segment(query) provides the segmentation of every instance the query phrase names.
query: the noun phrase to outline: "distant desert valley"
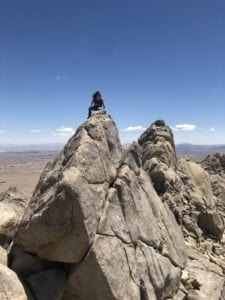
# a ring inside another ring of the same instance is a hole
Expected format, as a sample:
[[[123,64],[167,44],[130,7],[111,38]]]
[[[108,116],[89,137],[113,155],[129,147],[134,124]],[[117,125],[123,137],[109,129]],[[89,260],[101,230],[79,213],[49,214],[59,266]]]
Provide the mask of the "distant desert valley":
[[[16,147],[0,148],[0,192],[4,191],[11,186],[15,186],[21,190],[27,198],[30,198],[35,187],[38,182],[41,173],[48,162],[54,159],[64,146],[58,144],[53,146],[43,145],[39,147],[33,145],[25,147]],[[202,145],[182,144],[178,144],[176,147],[177,156],[180,157],[190,158],[192,160],[197,162],[203,160],[208,155],[218,153],[225,154],[225,145]],[[126,149],[129,145],[127,143],[125,147]]]
[[[40,151],[34,152],[4,152],[0,153],[0,192],[3,192],[11,186],[15,186],[21,190],[27,198],[30,198],[35,187],[39,179],[40,175],[47,163],[55,157],[58,152],[51,151],[49,152],[44,152]]]

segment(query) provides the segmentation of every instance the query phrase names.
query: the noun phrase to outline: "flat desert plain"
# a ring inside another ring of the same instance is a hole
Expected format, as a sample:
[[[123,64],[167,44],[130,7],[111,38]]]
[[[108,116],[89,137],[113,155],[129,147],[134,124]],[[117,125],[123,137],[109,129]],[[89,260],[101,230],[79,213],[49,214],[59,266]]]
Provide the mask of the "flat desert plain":
[[[20,150],[0,152],[0,192],[4,191],[11,186],[14,186],[20,189],[24,193],[26,197],[30,198],[36,185],[38,182],[40,175],[47,163],[55,158],[57,154],[61,151],[63,145],[59,145],[55,148],[50,150],[43,146],[42,150],[38,150],[35,148],[30,147],[29,151],[27,150]],[[216,145],[206,146],[185,144],[181,144],[176,146],[177,157],[184,157],[192,159],[194,161],[200,161],[205,158],[208,154],[225,153],[225,145]],[[124,148],[128,148],[125,145]]]
[[[27,198],[30,198],[36,185],[38,182],[40,175],[47,163],[51,160],[56,156],[58,152],[44,152],[32,151],[30,152],[4,152],[0,153],[0,192],[4,191],[10,187],[10,186],[14,186],[21,190]]]

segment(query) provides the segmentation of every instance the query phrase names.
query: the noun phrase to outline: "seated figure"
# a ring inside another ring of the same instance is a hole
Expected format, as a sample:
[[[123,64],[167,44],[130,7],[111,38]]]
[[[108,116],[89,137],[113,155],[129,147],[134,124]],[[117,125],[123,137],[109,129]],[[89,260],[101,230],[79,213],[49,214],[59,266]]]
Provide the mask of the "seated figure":
[[[94,93],[92,97],[92,101],[90,106],[88,110],[88,119],[91,116],[92,112],[92,111],[103,110],[105,109],[105,106],[104,101],[102,97],[100,92],[98,91]]]

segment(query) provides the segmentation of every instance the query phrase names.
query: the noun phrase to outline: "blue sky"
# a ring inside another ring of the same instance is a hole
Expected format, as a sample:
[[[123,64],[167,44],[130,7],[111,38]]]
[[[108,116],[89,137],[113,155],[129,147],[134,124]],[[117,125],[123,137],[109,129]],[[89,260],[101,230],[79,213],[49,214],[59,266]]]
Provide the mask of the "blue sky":
[[[118,126],[122,142],[129,142],[137,138],[145,128],[157,119],[163,119],[173,129],[176,143],[211,144],[225,144],[225,0],[219,0],[76,0],[0,0],[0,144],[9,143],[23,144],[65,142],[78,126],[86,119],[92,93],[99,89],[103,94],[107,110]]]

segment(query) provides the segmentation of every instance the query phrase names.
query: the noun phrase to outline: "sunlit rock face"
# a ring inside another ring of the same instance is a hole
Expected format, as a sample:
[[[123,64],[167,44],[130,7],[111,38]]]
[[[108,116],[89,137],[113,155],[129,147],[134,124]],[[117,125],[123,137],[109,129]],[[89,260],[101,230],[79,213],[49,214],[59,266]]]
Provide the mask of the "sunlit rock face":
[[[172,298],[177,292],[179,288],[182,270],[186,264],[186,251],[182,231],[168,205],[161,200],[156,191],[148,174],[143,166],[143,147],[135,142],[127,151],[123,150],[120,143],[116,126],[110,116],[103,112],[98,112],[83,124],[65,146],[63,150],[54,161],[48,164],[42,174],[24,215],[14,239],[14,245],[21,250],[12,252],[11,263],[17,259],[17,253],[28,253],[24,257],[30,253],[44,261],[52,261],[55,265],[54,270],[58,268],[63,269],[67,276],[62,288],[58,294],[63,299],[162,299]],[[19,269],[29,284],[31,278],[41,278],[49,273],[44,273],[43,263],[38,263],[40,270],[28,275],[23,270]],[[61,283],[66,277],[60,276]],[[33,285],[34,294],[36,284]],[[54,267],[50,266],[48,270]]]
[[[0,210],[1,214],[0,219],[0,245],[6,249],[8,247],[12,240],[12,238],[23,215],[25,208],[27,204],[27,200],[21,191],[20,191],[15,187],[10,187],[9,189],[5,191],[0,193]]]
[[[224,279],[225,261],[224,257],[225,251],[224,227],[225,205],[225,180],[224,155],[217,154],[213,156],[209,156],[199,164],[183,158],[177,160],[172,131],[162,120],[154,122],[138,139],[143,151],[142,161],[143,167],[152,181],[154,187],[163,202],[167,203],[182,228],[186,243],[188,256],[188,263],[182,275],[180,290],[173,300],[188,299],[211,299],[215,300],[224,299]]]
[[[212,160],[208,158],[200,164],[183,158],[177,159],[172,131],[163,120],[156,120],[128,149],[123,150],[120,143],[116,126],[111,117],[104,112],[97,112],[81,125],[55,160],[48,163],[42,174],[20,222],[8,255],[8,265],[19,275],[29,292],[29,299],[38,299],[71,300],[75,299],[88,300],[159,300],[168,299],[177,300],[198,299],[223,300],[225,292],[224,286],[225,254],[224,243],[224,218],[223,159],[217,169],[211,167]]]

